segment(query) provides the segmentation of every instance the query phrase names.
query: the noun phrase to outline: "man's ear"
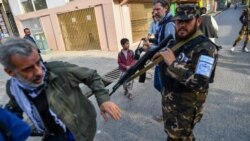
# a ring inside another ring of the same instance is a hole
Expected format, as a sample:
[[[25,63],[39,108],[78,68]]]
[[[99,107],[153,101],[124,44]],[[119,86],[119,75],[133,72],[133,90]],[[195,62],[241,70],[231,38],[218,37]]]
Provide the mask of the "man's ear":
[[[14,76],[16,75],[13,70],[6,68],[4,70],[8,75],[13,77]]]
[[[197,19],[197,27],[199,28],[202,22],[202,19],[200,15]]]

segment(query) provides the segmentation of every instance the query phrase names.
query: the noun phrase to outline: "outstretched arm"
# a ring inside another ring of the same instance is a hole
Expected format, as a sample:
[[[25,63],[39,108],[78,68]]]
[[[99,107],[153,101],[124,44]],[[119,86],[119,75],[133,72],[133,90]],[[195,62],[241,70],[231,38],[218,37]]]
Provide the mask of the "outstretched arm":
[[[115,120],[119,120],[121,117],[121,111],[119,107],[114,103],[110,101],[109,101],[102,103],[100,106],[100,108],[101,114],[106,121],[108,119],[108,115],[110,116]]]
[[[108,119],[108,115],[112,117],[115,120],[117,120],[121,118],[121,111],[119,107],[113,102],[111,102],[109,98],[109,94],[107,90],[105,88],[100,76],[96,73],[96,71],[91,70],[89,71],[93,74],[89,74],[90,77],[88,77],[87,81],[85,81],[92,90],[96,97],[98,103],[100,107],[100,110],[101,114],[104,118],[106,120]]]
[[[109,115],[115,120],[117,120],[121,118],[121,112],[118,106],[114,103],[110,101],[110,99],[108,91],[105,87],[99,74],[94,70],[88,68],[75,66],[71,66],[73,67],[65,68],[63,69],[68,69],[68,74],[70,78],[72,83],[71,85],[77,85],[77,86],[81,83],[83,83],[87,85],[92,91],[96,98],[98,104],[100,108],[101,113],[105,119],[107,119],[107,115]]]

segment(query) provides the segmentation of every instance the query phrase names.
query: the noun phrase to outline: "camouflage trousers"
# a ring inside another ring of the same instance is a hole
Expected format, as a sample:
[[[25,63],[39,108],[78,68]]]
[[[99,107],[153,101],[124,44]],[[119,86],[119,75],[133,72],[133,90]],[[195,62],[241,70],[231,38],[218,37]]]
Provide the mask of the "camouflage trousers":
[[[203,93],[180,93],[166,92],[166,90],[163,94],[162,103],[163,116],[164,124],[164,129],[167,134],[168,134],[168,138],[167,141],[195,141],[195,138],[193,134],[193,129],[196,123],[197,123],[201,120],[203,113],[203,105],[205,101],[207,94],[207,92]]]
[[[247,45],[250,38],[250,36],[249,32],[250,32],[247,26],[242,26],[242,27],[237,38],[236,39],[233,45],[235,47],[245,36],[244,45],[243,43],[243,47],[244,49]]]

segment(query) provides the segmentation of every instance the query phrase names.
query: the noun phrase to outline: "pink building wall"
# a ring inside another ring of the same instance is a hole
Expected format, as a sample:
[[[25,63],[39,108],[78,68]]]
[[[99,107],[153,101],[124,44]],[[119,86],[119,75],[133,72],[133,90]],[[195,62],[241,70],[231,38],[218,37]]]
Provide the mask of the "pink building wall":
[[[33,12],[15,16],[15,19],[20,35],[24,36],[22,24],[21,22],[28,19],[35,18],[39,18],[45,34],[49,47],[51,50],[65,51],[65,47],[60,27],[58,20],[57,14],[67,13],[76,10],[84,9],[94,7],[97,24],[98,31],[99,35],[101,50],[110,51],[115,51],[120,50],[120,39],[125,37],[132,41],[132,35],[131,31],[130,18],[128,8],[126,5],[120,6],[117,1],[109,0],[87,0],[89,1],[83,0],[76,0],[68,3],[63,6],[50,9],[45,9]]]

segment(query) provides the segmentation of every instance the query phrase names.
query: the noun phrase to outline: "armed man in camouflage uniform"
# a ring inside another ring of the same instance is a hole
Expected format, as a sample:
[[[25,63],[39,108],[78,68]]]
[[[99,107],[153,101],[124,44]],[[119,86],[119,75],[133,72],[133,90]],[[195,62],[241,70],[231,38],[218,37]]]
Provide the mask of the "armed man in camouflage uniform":
[[[250,34],[250,5],[244,10],[243,11],[243,12],[240,17],[240,20],[242,24],[242,27],[239,33],[239,35],[235,41],[232,48],[231,49],[232,53],[235,49],[236,44],[240,42],[240,40],[242,40],[244,35],[245,35],[245,39],[244,44],[242,50],[244,52],[249,52],[249,51],[246,46],[247,46],[248,42],[250,38],[249,36],[250,36],[249,32]]]
[[[175,48],[177,44],[183,43],[174,52],[169,48],[165,51],[159,52],[164,59],[164,63],[161,67],[163,74],[161,74],[163,79],[164,88],[162,100],[163,115],[165,131],[168,135],[167,141],[194,141],[195,139],[193,132],[195,124],[201,120],[202,116],[203,105],[206,99],[208,93],[209,83],[213,81],[214,73],[217,60],[217,46],[213,43],[198,30],[199,26],[201,23],[201,18],[199,12],[199,8],[195,5],[182,5],[176,9],[176,15],[173,19],[176,25],[176,37],[177,41],[175,46],[172,47]]]

